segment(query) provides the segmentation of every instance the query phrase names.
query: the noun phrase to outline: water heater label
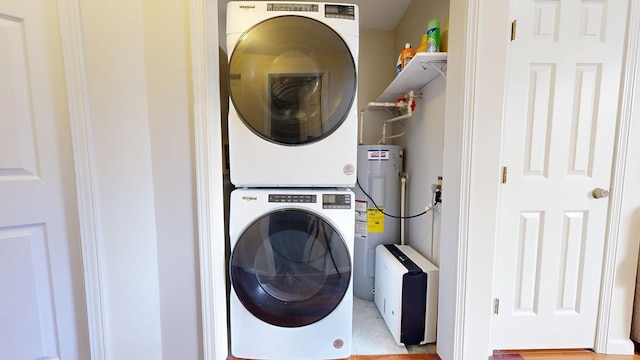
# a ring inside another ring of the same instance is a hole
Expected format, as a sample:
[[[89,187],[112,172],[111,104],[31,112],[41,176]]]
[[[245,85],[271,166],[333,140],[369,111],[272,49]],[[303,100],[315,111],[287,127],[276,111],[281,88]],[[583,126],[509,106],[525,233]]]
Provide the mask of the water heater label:
[[[377,150],[368,150],[367,158],[371,161],[380,161],[389,160],[390,158],[390,150],[379,149]]]
[[[355,213],[356,221],[360,221],[365,222],[367,221],[367,201],[357,200],[355,202]]]
[[[367,232],[367,224],[366,222],[356,221],[355,224],[355,235],[361,238],[366,238],[368,233]]]
[[[367,229],[369,233],[384,233],[384,214],[381,212],[385,210],[382,207],[378,210],[377,208],[369,208],[367,216]]]

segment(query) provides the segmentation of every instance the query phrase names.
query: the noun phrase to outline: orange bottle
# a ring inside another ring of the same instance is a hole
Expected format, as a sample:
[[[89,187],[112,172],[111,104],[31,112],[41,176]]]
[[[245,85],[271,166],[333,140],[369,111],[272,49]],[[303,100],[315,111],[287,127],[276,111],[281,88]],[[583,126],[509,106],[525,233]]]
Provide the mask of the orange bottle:
[[[400,56],[401,58],[401,63],[402,69],[404,69],[415,55],[416,54],[414,49],[412,48],[411,47],[410,43],[405,43],[405,47],[402,51]]]

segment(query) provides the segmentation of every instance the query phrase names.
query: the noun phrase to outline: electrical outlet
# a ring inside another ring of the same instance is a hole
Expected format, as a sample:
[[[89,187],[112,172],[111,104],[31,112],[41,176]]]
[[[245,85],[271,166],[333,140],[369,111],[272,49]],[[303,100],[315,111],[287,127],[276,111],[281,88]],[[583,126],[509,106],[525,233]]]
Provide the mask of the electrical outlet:
[[[443,177],[439,176],[437,182],[433,191],[434,193],[434,201],[436,205],[442,203],[442,196],[441,198],[442,192],[442,178]]]

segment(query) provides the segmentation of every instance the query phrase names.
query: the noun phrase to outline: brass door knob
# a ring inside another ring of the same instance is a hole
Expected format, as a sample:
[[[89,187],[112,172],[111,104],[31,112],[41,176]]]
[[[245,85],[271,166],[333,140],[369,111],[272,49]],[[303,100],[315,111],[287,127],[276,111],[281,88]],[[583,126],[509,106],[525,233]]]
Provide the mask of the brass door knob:
[[[609,196],[609,191],[605,189],[599,188],[595,188],[592,192],[592,197],[596,199],[605,198]]]

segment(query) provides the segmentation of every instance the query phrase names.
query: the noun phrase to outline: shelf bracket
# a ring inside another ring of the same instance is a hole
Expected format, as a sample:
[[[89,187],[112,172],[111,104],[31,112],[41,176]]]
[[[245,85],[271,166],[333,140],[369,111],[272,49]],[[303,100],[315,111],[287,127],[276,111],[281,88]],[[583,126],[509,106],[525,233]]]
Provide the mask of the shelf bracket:
[[[435,70],[446,79],[447,63],[446,61],[432,61],[428,62],[424,61],[421,61],[421,65],[423,70],[427,70],[428,68],[432,68]]]

